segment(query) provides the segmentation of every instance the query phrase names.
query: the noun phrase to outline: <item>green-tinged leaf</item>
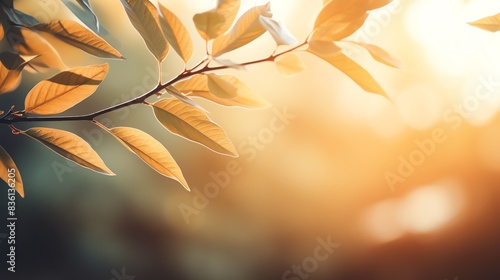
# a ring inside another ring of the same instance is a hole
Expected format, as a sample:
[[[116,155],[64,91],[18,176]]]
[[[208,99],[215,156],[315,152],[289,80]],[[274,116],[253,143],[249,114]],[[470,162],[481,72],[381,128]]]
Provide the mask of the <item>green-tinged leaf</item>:
[[[279,22],[270,17],[260,15],[259,20],[263,27],[271,34],[277,45],[293,45],[298,43],[298,40],[291,33],[282,22]]]
[[[24,199],[24,192],[22,179],[18,168],[13,160],[10,156],[1,145],[0,148],[0,178],[7,183],[9,187],[13,187],[19,194]],[[12,173],[13,175],[8,176]]]
[[[340,20],[334,16],[326,21],[317,28],[314,31],[312,38],[313,40],[336,41],[343,39],[349,36],[362,27],[368,17],[368,13],[364,13],[357,17],[347,20],[349,21]]]
[[[269,103],[268,103],[255,93],[247,86],[236,78],[228,75],[219,76],[219,78],[224,79],[233,84],[238,88],[237,95],[230,99],[218,97],[210,91],[208,84],[208,79],[207,75],[196,75],[188,79],[177,83],[174,85],[178,90],[190,96],[200,97],[225,106],[235,106],[249,108],[264,108],[269,107]]]
[[[160,3],[159,2],[159,6],[162,17],[160,19],[162,28],[167,40],[171,45],[178,55],[186,62],[191,58],[193,51],[193,44],[189,33],[186,28],[178,18],[169,10]]]
[[[109,67],[107,64],[74,68],[67,71],[61,72],[48,80],[44,80],[37,84],[28,94],[25,100],[25,112],[42,115],[58,114],[76,105],[94,93],[107,74]]]
[[[36,140],[59,155],[84,167],[96,172],[108,175],[115,175],[105,164],[99,156],[85,140],[74,134],[66,131],[49,128],[31,128],[25,131],[21,131],[20,133]]]
[[[120,0],[123,5],[132,24],[142,37],[151,53],[154,55],[159,62],[164,61],[169,49],[169,45],[161,29],[158,12],[153,4],[148,0]]]
[[[158,141],[145,132],[134,128],[124,127],[115,127],[108,131],[126,147],[140,158],[153,169],[164,176],[174,179],[180,183],[186,190],[190,191],[189,187],[183,175],[181,170],[174,159],[165,147]]]
[[[208,80],[208,87],[210,91],[211,92],[218,97],[223,98],[232,98],[236,96],[237,96],[238,87],[237,85],[232,83],[228,80],[223,78],[220,76],[216,74],[210,73],[211,74],[207,74]]]
[[[88,0],[62,0],[63,3],[87,26],[92,29],[95,33],[99,34],[100,30],[100,25],[97,17],[92,9]],[[78,5],[74,4],[75,1]]]
[[[487,31],[494,32],[500,31],[500,13],[495,15],[494,15],[483,18],[473,22],[469,22],[468,24],[470,25]]]
[[[255,7],[252,8],[242,15],[228,34],[222,35],[214,40],[212,48],[212,55],[215,57],[231,51],[243,46],[253,41],[265,33],[266,29],[262,25],[259,19],[259,16],[264,13],[269,11],[269,3],[264,5]]]
[[[402,66],[401,62],[396,58],[391,55],[383,49],[375,45],[358,42],[351,42],[362,47],[366,49],[375,60],[388,66],[396,68],[401,68]]]
[[[330,41],[320,40],[316,40],[314,39],[309,42],[309,51],[315,53],[319,54],[323,56],[332,56],[341,52],[341,48],[337,46],[334,42]]]
[[[30,27],[37,24],[39,22],[35,18],[18,10],[13,8],[5,7],[3,10],[5,14],[12,23],[19,26],[23,26]]]
[[[6,36],[10,44],[16,52],[22,55],[33,56],[38,56],[29,63],[29,66],[32,67],[35,72],[45,72],[47,69],[52,68],[63,70],[67,68],[55,48],[50,45],[46,40],[36,33],[28,28],[15,26],[11,26],[6,34]]]
[[[304,64],[300,58],[296,55],[292,53],[287,53],[277,58],[275,61],[278,69],[283,75],[288,76],[292,76],[297,74],[303,72],[305,68]]]
[[[78,23],[70,20],[54,20],[49,22],[36,25],[35,28],[42,31],[47,32],[53,35],[57,38],[92,55],[104,58],[114,58],[123,59],[123,56],[103,39]]]
[[[203,39],[207,41],[215,38],[227,31],[230,27],[235,19],[239,9],[240,4],[240,0],[218,0],[218,4],[216,8],[206,12],[197,14],[193,18],[193,20],[197,30]]]
[[[0,53],[0,95],[15,90],[19,85],[21,81],[21,76],[22,70],[27,63],[34,58],[34,56],[28,57],[24,57],[14,53],[8,51]]]
[[[330,64],[335,67],[348,76],[363,89],[368,92],[379,94],[385,96],[387,96],[385,92],[381,87],[367,71],[362,67],[354,61],[342,53],[337,54],[332,56],[327,56],[314,52],[309,49],[308,51],[312,53],[321,58]]]
[[[156,117],[163,126],[173,133],[203,145],[216,152],[232,156],[237,156],[237,151],[222,128],[209,119],[203,111],[195,107],[187,105],[180,101],[174,98],[167,98],[159,101],[152,105]]]

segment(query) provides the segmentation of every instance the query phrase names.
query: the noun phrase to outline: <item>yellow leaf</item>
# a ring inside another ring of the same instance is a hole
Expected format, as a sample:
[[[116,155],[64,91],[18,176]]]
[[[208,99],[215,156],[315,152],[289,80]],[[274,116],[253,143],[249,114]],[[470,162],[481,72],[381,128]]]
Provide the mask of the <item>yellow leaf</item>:
[[[50,33],[59,39],[92,55],[104,58],[114,58],[123,59],[122,55],[104,40],[89,30],[78,23],[71,20],[54,20],[47,23],[42,23],[35,26],[38,30]]]
[[[67,71],[61,72],[49,79],[39,82],[28,94],[25,100],[25,112],[42,115],[58,114],[74,106],[88,97],[93,94],[106,75],[109,67],[107,64],[75,68]]]
[[[163,126],[173,133],[203,145],[212,150],[219,153],[233,156],[237,156],[237,152],[233,145],[222,128],[209,119],[203,111],[195,107],[187,105],[175,98],[167,98],[159,101],[152,105],[156,117]]]
[[[269,10],[269,3],[264,5],[255,7],[252,8],[242,15],[228,34],[222,35],[214,40],[212,48],[212,55],[215,57],[234,50],[251,42],[265,33],[266,29],[262,25],[259,19],[260,15]]]
[[[0,146],[0,178],[7,183],[10,187],[14,186],[14,188],[19,194],[24,199],[24,192],[22,179],[19,170],[10,155],[6,152],[2,146]],[[8,176],[12,173],[13,175]]]
[[[331,56],[337,54],[341,52],[341,48],[337,46],[334,42],[331,41],[319,40],[314,39],[309,42],[309,48],[310,52],[316,53],[320,54],[324,56]]]
[[[207,41],[215,38],[227,31],[232,24],[238,12],[240,4],[240,0],[219,0],[216,8],[206,12],[197,14],[193,18],[194,22],[197,30],[203,39]]]
[[[336,22],[348,22],[361,16],[368,11],[368,6],[366,0],[353,0],[349,1],[341,0],[332,0],[325,5],[317,17],[315,23],[314,27],[317,28],[325,23],[330,20],[331,23]]]
[[[140,158],[153,169],[166,177],[174,179],[181,183],[186,190],[190,191],[189,187],[183,175],[181,170],[167,149],[158,141],[143,131],[134,128],[124,127],[115,127],[108,131],[126,147]]]
[[[8,51],[0,53],[0,95],[15,90],[19,85],[21,81],[21,74],[22,70],[27,63],[34,58],[34,56],[28,57],[23,57],[17,54]]]
[[[365,2],[367,2],[367,6],[368,10],[372,10],[380,8],[387,5],[393,1],[394,0],[369,0]]]
[[[343,39],[349,36],[362,27],[368,16],[368,13],[364,13],[359,16],[348,20],[342,19],[335,17],[330,18],[318,27],[314,31],[312,38],[313,40],[336,41]]]
[[[163,33],[160,26],[159,15],[154,5],[148,0],[120,0],[123,5],[132,24],[142,37],[151,53],[154,55],[159,62],[164,60],[169,50],[169,46]]]
[[[318,53],[313,52],[310,48],[308,51],[312,53],[321,58],[330,64],[335,67],[348,76],[356,83],[362,88],[366,91],[382,95],[387,97],[386,93],[381,87],[367,71],[354,61],[342,53],[337,54],[332,56],[328,56]]]
[[[0,21],[0,41],[3,40],[4,36],[4,29],[2,24],[1,23]]]
[[[178,18],[169,10],[159,3],[159,7],[162,15],[161,20],[163,31],[166,37],[167,41],[171,44],[173,48],[182,59],[186,62],[191,58],[193,51],[193,44],[189,33],[186,28]]]
[[[388,66],[396,68],[401,68],[402,66],[400,61],[396,58],[392,56],[387,52],[383,49],[375,45],[358,42],[351,42],[362,47],[366,49],[375,60]]]
[[[57,51],[42,37],[28,28],[15,26],[10,26],[7,39],[16,52],[22,55],[35,56],[40,56],[29,63],[29,66],[33,67],[34,70],[40,72],[44,72],[49,68],[55,68],[61,70],[68,68],[61,59]]]
[[[278,70],[284,75],[287,76],[291,76],[300,73],[304,71],[305,67],[301,59],[296,55],[291,53],[287,53],[279,57],[275,60]]]
[[[31,128],[25,131],[20,131],[20,133],[29,137],[39,142],[56,153],[65,158],[93,171],[107,175],[115,175],[105,164],[99,156],[85,140],[74,134],[66,131],[49,128]]]
[[[218,76],[220,78],[232,83],[238,88],[237,95],[231,99],[221,98],[212,93],[209,88],[207,75],[196,75],[188,79],[177,83],[174,85],[178,90],[190,96],[200,97],[225,106],[236,106],[248,108],[262,108],[269,107],[269,104],[255,93],[243,83],[236,78],[228,75]]]
[[[208,87],[211,92],[215,95],[222,98],[232,98],[236,96],[237,95],[238,87],[237,85],[230,82],[229,80],[221,78],[221,76],[214,74],[210,73],[212,74],[207,74],[208,80]]]
[[[472,26],[477,27],[484,30],[492,32],[500,31],[500,13],[495,15],[494,15],[483,18],[473,22],[469,22],[468,24]]]

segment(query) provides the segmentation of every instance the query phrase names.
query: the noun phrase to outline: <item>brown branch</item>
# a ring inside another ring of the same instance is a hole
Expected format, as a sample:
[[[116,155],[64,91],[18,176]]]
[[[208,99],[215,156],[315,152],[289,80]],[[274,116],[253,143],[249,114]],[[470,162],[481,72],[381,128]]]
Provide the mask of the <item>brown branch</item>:
[[[159,83],[157,87],[147,92],[142,95],[132,99],[104,109],[91,113],[82,115],[70,116],[38,117],[27,117],[21,112],[12,112],[12,110],[8,112],[0,119],[0,123],[10,125],[15,123],[38,122],[51,122],[74,121],[93,121],[96,117],[130,106],[138,104],[143,104],[147,98],[159,93],[168,86],[187,78],[195,75],[230,68],[229,66],[225,66],[209,67],[208,64],[198,70],[194,70],[208,60],[204,59],[194,67],[188,70],[186,70],[171,80],[163,84]],[[243,63],[240,65],[244,66],[266,62],[271,62],[280,56],[295,50],[306,45],[307,41],[292,48],[277,54],[275,54],[263,59]]]

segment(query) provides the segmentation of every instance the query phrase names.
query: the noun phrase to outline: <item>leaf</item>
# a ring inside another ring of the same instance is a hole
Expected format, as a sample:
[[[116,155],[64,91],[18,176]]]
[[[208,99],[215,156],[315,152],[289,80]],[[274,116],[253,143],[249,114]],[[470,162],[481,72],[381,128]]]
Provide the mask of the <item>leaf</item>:
[[[204,109],[190,98],[191,97],[186,96],[174,87],[175,86],[170,85],[165,88],[165,89],[169,94],[175,97],[181,101],[191,106],[198,107],[198,108],[202,109]]]
[[[309,51],[315,53],[319,54],[323,56],[331,56],[337,54],[341,52],[341,48],[337,46],[334,42],[331,41],[319,40],[314,39],[309,42]]]
[[[304,64],[300,58],[296,55],[291,53],[287,53],[277,58],[275,61],[278,69],[283,75],[288,76],[292,76],[299,73],[303,72],[305,68]]]
[[[22,179],[18,168],[13,160],[10,156],[1,145],[0,147],[0,178],[7,183],[10,188],[11,184],[9,183],[14,183],[14,188],[19,194],[24,199],[24,192]],[[9,173],[14,175],[13,179],[9,177]],[[11,181],[9,182],[9,178]],[[11,180],[15,180],[14,182]],[[15,172],[8,172],[13,171]]]
[[[393,1],[394,0],[368,0],[367,3],[368,10],[372,10],[380,8],[387,5]]]
[[[262,35],[266,30],[259,21],[259,16],[266,11],[269,11],[269,3],[261,6],[253,7],[240,17],[230,32],[215,39],[212,48],[212,55],[215,57],[236,49],[249,43]]]
[[[186,28],[178,18],[171,11],[166,8],[160,3],[158,3],[162,17],[160,19],[162,28],[167,40],[172,46],[178,55],[187,63],[191,57],[193,52],[193,44],[189,33]]]
[[[235,77],[227,75],[219,76],[219,78],[224,79],[234,84],[238,88],[237,95],[231,99],[221,98],[211,92],[208,85],[208,77],[205,75],[196,75],[186,80],[176,83],[175,86],[178,90],[190,96],[200,97],[225,106],[236,106],[250,108],[264,108],[270,106],[267,102],[257,95],[249,88]]]
[[[73,1],[69,0],[62,0],[63,3],[87,26],[93,30],[97,35],[100,31],[100,25],[98,19],[96,15],[92,9],[88,0],[76,0],[78,7]]]
[[[0,95],[15,90],[19,85],[21,81],[21,74],[22,70],[26,64],[34,58],[34,56],[28,57],[23,57],[17,54],[8,51],[0,53]]]
[[[39,35],[28,28],[15,26],[11,26],[6,36],[9,42],[16,52],[22,55],[35,56],[39,56],[28,64],[36,71],[43,72],[49,68],[55,68],[61,70],[68,68],[63,62],[56,49],[49,44],[46,40]]]
[[[336,41],[343,39],[349,36],[362,27],[368,17],[368,13],[364,13],[359,16],[345,21],[344,19],[340,20],[334,17],[326,21],[321,25],[315,29],[312,37],[313,40]]]
[[[104,58],[114,58],[123,59],[123,56],[103,39],[78,23],[70,20],[53,20],[48,23],[44,23],[36,25],[35,28],[42,31],[50,33],[59,39],[92,55]]]
[[[396,58],[392,56],[387,52],[383,49],[375,45],[358,42],[351,42],[362,47],[366,49],[375,60],[388,66],[396,68],[401,68],[402,66],[401,62]]]
[[[4,34],[4,29],[2,24],[0,20],[0,41],[3,40],[4,36],[5,32]]]
[[[348,1],[342,0],[332,0],[328,1],[323,1],[325,5],[317,17],[314,25],[315,29],[319,27],[331,19],[329,26],[334,27],[331,23],[336,22],[342,22],[347,23],[355,20],[362,16],[367,12],[381,7],[389,4],[393,0],[352,0]]]
[[[28,94],[25,100],[25,112],[42,115],[58,114],[74,106],[93,94],[105,77],[110,67],[106,64],[74,68],[67,71],[61,72],[48,80],[44,80],[37,84]]]
[[[209,119],[202,110],[185,104],[174,98],[163,99],[153,104],[154,113],[158,121],[166,128],[173,133],[205,146],[210,149],[219,153],[233,156],[237,156],[237,151],[227,136],[223,129]]]
[[[211,92],[218,97],[223,98],[232,98],[236,96],[237,94],[238,89],[237,85],[233,84],[229,80],[221,78],[219,75],[210,73],[212,74],[207,74],[208,80],[208,87],[210,91]]]
[[[229,29],[237,15],[240,5],[240,0],[218,0],[218,4],[216,8],[206,12],[197,14],[193,18],[194,22],[197,30],[202,38],[207,41],[215,38],[227,31]]]
[[[126,147],[140,158],[153,169],[166,177],[174,179],[183,185],[186,190],[191,191],[183,175],[181,170],[167,149],[158,141],[143,131],[134,128],[124,127],[115,127],[108,131]]]
[[[342,53],[337,54],[332,56],[327,56],[313,51],[309,49],[308,51],[312,53],[321,58],[335,67],[351,78],[357,84],[366,91],[382,95],[387,97],[386,93],[367,71],[354,61]]]
[[[20,133],[29,137],[39,142],[48,148],[61,156],[82,166],[93,171],[107,175],[115,175],[105,164],[99,156],[85,140],[74,134],[66,131],[49,128],[31,128],[25,131],[20,131]]]
[[[132,24],[142,37],[147,47],[160,63],[164,60],[169,50],[169,45],[160,27],[159,16],[158,12],[153,4],[148,0],[120,0],[123,5]]]
[[[214,61],[229,68],[235,69],[238,70],[246,70],[246,69],[245,65],[239,64],[229,59],[223,59],[219,58],[215,57],[217,58],[213,58],[213,62]]]
[[[3,10],[11,22],[16,25],[30,27],[39,23],[35,18],[18,10],[13,8],[14,7],[4,7]]]
[[[290,45],[297,44],[298,40],[288,30],[284,24],[273,19],[262,15],[259,16],[259,20],[262,25],[272,36],[278,45]]]
[[[494,32],[500,31],[500,13],[495,15],[494,15],[483,18],[473,22],[469,22],[468,24],[470,25],[487,31]]]

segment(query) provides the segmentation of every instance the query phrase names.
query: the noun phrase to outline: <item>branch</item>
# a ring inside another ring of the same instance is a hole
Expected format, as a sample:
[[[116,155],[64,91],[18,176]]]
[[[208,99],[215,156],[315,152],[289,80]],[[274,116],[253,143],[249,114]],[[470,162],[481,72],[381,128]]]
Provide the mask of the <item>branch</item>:
[[[186,70],[171,80],[163,84],[159,83],[157,87],[147,92],[142,95],[132,99],[104,109],[91,113],[82,115],[70,116],[40,117],[26,117],[23,112],[12,112],[12,109],[0,119],[0,123],[10,125],[15,123],[30,122],[51,122],[74,121],[93,121],[96,117],[133,105],[145,103],[147,98],[159,93],[167,87],[177,82],[192,76],[203,73],[226,69],[231,68],[228,66],[224,66],[210,67],[208,64],[200,69],[194,70],[209,61],[207,57],[191,69]],[[283,52],[271,55],[269,57],[253,61],[247,62],[240,64],[244,66],[266,62],[272,62],[278,57],[285,54],[307,45],[307,40],[305,42]],[[160,78],[161,76],[161,67],[160,69]]]

